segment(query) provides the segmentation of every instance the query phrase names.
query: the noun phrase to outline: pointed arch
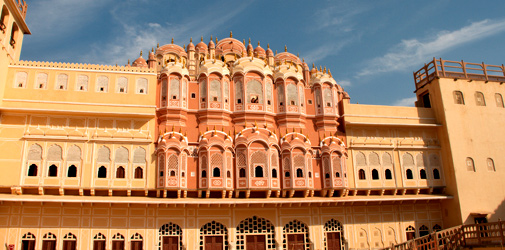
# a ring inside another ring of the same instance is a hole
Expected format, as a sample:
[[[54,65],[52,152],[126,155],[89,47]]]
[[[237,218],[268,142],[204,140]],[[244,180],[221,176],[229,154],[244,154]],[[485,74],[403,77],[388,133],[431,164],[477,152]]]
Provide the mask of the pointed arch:
[[[252,216],[241,221],[237,227],[236,230],[237,233],[236,244],[237,249],[245,249],[246,242],[254,235],[259,235],[260,237],[255,240],[261,241],[265,241],[266,249],[271,250],[276,250],[275,235],[275,230],[273,224],[269,220],[256,216]]]

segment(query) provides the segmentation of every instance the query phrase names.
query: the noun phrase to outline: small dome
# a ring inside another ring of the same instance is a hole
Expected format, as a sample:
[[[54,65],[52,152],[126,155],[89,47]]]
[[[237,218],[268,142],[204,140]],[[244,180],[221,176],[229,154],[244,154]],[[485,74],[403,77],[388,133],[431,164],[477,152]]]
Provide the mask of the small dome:
[[[187,54],[185,50],[181,47],[175,44],[167,44],[160,47],[156,50],[156,54],[160,54],[164,55],[165,54],[172,53],[176,54],[181,57],[187,57]]]
[[[202,53],[206,54],[208,52],[208,48],[206,44],[203,41],[203,36],[201,39],[201,42],[196,45],[196,50],[198,53]]]
[[[216,46],[216,53],[225,55],[231,53],[233,53],[239,56],[242,56],[243,52],[247,51],[246,50],[245,45],[244,47],[243,43],[236,39],[232,38],[226,38],[224,39],[219,41]]]
[[[191,37],[190,42],[187,47],[187,51],[194,51],[195,49],[195,47],[193,43],[192,44],[192,39]]]
[[[269,44],[267,44],[267,48],[266,55],[270,57],[270,56],[274,56],[274,54],[272,50],[270,49]]]
[[[211,49],[215,48],[215,44],[212,40],[212,35],[208,44],[209,49]]]
[[[154,50],[153,52],[152,50],[149,54],[148,59],[151,60],[155,60]]]
[[[258,57],[259,58],[264,58],[266,57],[266,53],[264,49],[260,46],[259,42],[258,41],[258,45],[254,50],[254,55]]]
[[[146,60],[141,57],[143,56],[141,56],[135,60],[132,64],[132,66],[137,67],[146,67],[148,66]]]

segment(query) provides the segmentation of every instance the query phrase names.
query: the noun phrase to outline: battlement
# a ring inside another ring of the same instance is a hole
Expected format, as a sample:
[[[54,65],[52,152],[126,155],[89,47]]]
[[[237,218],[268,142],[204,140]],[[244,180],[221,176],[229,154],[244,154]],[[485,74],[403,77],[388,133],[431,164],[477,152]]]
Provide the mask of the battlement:
[[[145,73],[156,73],[155,69],[127,66],[114,66],[110,65],[90,64],[73,63],[51,62],[27,61],[16,61],[18,62],[13,62],[9,65],[11,66],[28,67],[49,68],[53,69],[57,68],[62,69],[88,70],[97,71],[113,71],[122,72]]]
[[[416,92],[425,85],[434,80],[442,77],[447,78],[474,80],[479,80],[487,82],[494,81],[502,83],[505,82],[505,68],[503,64],[501,66],[495,65],[489,65],[482,63],[481,64],[475,63],[470,63],[462,61],[451,61],[433,58],[433,60],[425,65],[417,71],[413,73],[416,87]]]

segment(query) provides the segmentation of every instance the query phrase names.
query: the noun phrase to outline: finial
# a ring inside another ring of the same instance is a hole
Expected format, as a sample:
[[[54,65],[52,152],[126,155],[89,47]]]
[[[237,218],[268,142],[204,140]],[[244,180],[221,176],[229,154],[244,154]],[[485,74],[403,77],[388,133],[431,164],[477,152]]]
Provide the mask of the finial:
[[[174,38],[171,39],[171,44],[174,44]]]
[[[117,67],[118,66],[117,62],[115,66]]]
[[[212,34],[210,37],[210,41],[214,40],[213,39]]]
[[[305,63],[304,58],[302,58],[302,62]]]
[[[322,72],[322,66],[320,66],[319,69],[320,72]]]
[[[172,128],[172,132],[174,132],[175,126],[173,124]]]
[[[286,136],[289,132],[287,126],[286,128]]]
[[[287,52],[287,46],[285,44],[285,52]]]
[[[243,39],[243,43],[245,47],[245,39]]]
[[[201,36],[201,42],[203,42],[203,36]]]
[[[328,69],[328,73],[331,78],[332,76],[330,69]]]
[[[258,46],[260,46],[260,41],[258,41]]]
[[[323,73],[324,71],[325,75],[327,71],[326,68],[326,67],[325,65]]]
[[[277,49],[275,52],[275,55],[277,55]]]
[[[232,32],[231,30],[230,32],[230,38],[232,38],[233,37]]]
[[[192,37],[190,37],[190,44],[192,41]]]
[[[299,53],[297,53],[297,57],[299,57]]]
[[[130,59],[128,59],[128,65],[130,65]]]
[[[216,35],[215,41],[216,45],[218,43],[218,39]]]
[[[157,43],[157,48],[159,48],[159,43]]]
[[[312,67],[313,68],[315,68],[315,64],[313,62]]]
[[[248,45],[251,44],[251,39],[249,37],[248,44]]]
[[[141,49],[140,53],[140,57],[142,57],[143,53]]]
[[[155,53],[154,52],[154,49],[153,47],[151,52]]]
[[[269,43],[267,43],[267,49],[271,48],[269,47]]]
[[[184,51],[186,49],[186,45],[184,43],[183,47]]]

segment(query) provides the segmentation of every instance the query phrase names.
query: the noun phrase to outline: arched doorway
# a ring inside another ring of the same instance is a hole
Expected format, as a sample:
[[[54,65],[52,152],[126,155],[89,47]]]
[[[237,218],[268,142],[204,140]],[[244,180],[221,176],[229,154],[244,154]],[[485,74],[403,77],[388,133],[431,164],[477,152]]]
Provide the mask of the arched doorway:
[[[324,242],[326,250],[342,250],[343,248],[343,229],[342,224],[338,221],[334,219],[330,219],[332,220],[327,221],[324,226]]]
[[[160,227],[159,232],[159,250],[182,250],[182,230],[180,226],[176,224],[171,223],[167,223]]]
[[[236,249],[243,250],[245,249],[250,250],[275,250],[274,227],[271,222],[263,218],[261,218],[254,216],[244,220],[237,226],[236,230],[237,234]]]
[[[309,250],[310,248],[309,231],[307,225],[297,220],[293,220],[285,225],[283,228],[283,248],[289,250]]]
[[[202,226],[200,230],[200,250],[228,250],[228,231],[225,226],[218,222],[212,221]]]

